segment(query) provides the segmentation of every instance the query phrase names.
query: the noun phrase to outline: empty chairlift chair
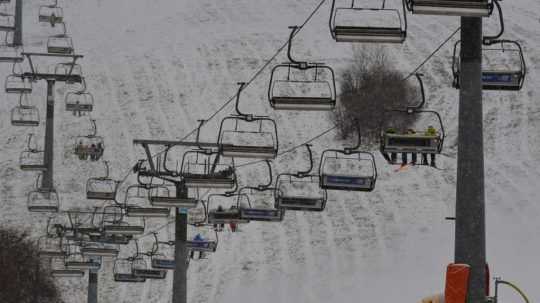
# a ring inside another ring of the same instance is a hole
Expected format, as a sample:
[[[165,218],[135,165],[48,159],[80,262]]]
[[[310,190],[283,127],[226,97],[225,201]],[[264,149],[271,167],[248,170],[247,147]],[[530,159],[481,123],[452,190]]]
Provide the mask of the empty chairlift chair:
[[[47,169],[44,156],[45,156],[44,150],[39,150],[37,146],[32,145],[33,134],[29,134],[26,149],[22,151],[19,157],[19,161],[20,169],[24,171],[44,171]]]
[[[21,75],[15,74],[11,74],[6,77],[5,84],[5,92],[7,93],[28,94],[32,92],[32,85],[30,79],[26,78]]]
[[[114,263],[113,272],[114,282],[135,283],[139,283],[147,281],[145,278],[139,276],[135,276],[132,271],[133,258],[117,258]]]
[[[66,268],[65,263],[65,257],[63,256],[61,257],[52,257],[50,260],[51,275],[56,278],[78,278],[83,277],[85,272],[83,270],[75,269],[70,269]]]
[[[277,126],[274,120],[265,116],[256,116],[249,114],[244,114],[239,111],[239,104],[240,94],[246,83],[239,83],[240,86],[237,94],[236,105],[236,115],[232,115],[222,119],[219,131],[218,142],[221,155],[227,157],[253,158],[256,159],[273,159],[277,156],[278,150]]]
[[[236,177],[234,165],[224,163],[222,157],[218,152],[214,152],[210,150],[192,150],[184,153],[181,168],[181,175],[185,185],[188,188],[203,188],[226,189],[230,189],[234,187],[236,183]]]
[[[0,45],[0,63],[19,63],[23,61],[23,57],[21,53],[22,52],[22,48],[18,47],[14,47],[9,45]]]
[[[336,100],[335,76],[332,68],[321,63],[316,63],[300,62],[293,59],[291,55],[292,40],[299,27],[294,26],[289,38],[288,51],[288,57],[290,62],[277,65],[272,69],[268,94],[270,105],[277,110],[331,110],[335,108]]]
[[[103,231],[105,235],[126,235],[130,236],[143,234],[145,229],[145,222],[144,218],[134,217],[127,217],[124,210],[119,206],[114,206],[113,205],[104,207],[103,212],[103,221],[102,223],[103,227]]]
[[[66,255],[66,251],[63,245],[63,238],[59,236],[46,235],[38,238],[38,255],[41,257],[62,257]]]
[[[167,274],[167,270],[161,269],[156,269],[148,266],[148,263],[144,257],[138,257],[133,260],[132,267],[132,271],[133,275],[139,278],[148,279],[165,279]]]
[[[176,187],[173,185],[163,184],[161,185],[153,186],[149,189],[149,193],[148,195],[151,205],[155,207],[171,207],[191,209],[198,205],[199,200],[194,198],[188,197],[179,197],[176,192]]]
[[[32,212],[49,213],[54,213],[58,212],[60,204],[59,199],[59,195],[55,189],[37,189],[28,193],[27,202],[27,207],[28,211]]]
[[[85,256],[81,251],[82,248],[73,244],[69,246],[69,252],[65,260],[65,265],[66,269],[73,270],[80,270],[84,271],[89,270],[99,270],[101,267],[101,262],[96,258],[90,258],[89,256]]]
[[[375,187],[377,176],[377,172],[375,160],[372,153],[358,150],[361,143],[360,133],[358,133],[358,144],[352,148],[346,148],[342,150],[334,149],[330,149],[323,151],[319,167],[320,187],[324,189],[333,190],[366,191],[372,191]]]
[[[40,119],[39,112],[38,108],[34,106],[28,105],[19,105],[14,107],[11,111],[11,124],[14,126],[39,126]]]
[[[81,252],[84,256],[92,258],[93,257],[104,257],[113,258],[117,257],[117,256],[119,252],[119,247],[116,245],[110,245],[98,243],[90,243],[92,244],[87,244],[80,249]]]
[[[469,17],[486,17],[490,15],[493,9],[493,0],[481,0],[477,1],[469,0],[405,0],[407,4],[407,9],[414,14],[441,15]]]
[[[418,105],[409,107],[405,109],[394,109],[385,111],[381,125],[380,150],[384,158],[391,164],[401,164],[428,165],[428,154],[431,159],[429,165],[436,167],[435,162],[435,156],[441,153],[444,141],[445,135],[444,129],[441,117],[436,111],[430,110],[421,110],[425,102],[423,84],[419,75],[416,76],[420,84],[422,100]],[[408,154],[411,154],[411,162],[409,162]],[[398,154],[402,156],[398,160]],[[414,127],[407,126],[412,124]]]
[[[115,200],[116,195],[119,182],[110,178],[109,175],[109,168],[108,161],[104,161],[106,168],[106,172],[105,176],[101,177],[94,177],[87,180],[86,187],[86,199],[109,200]]]
[[[482,89],[487,90],[509,90],[516,91],[521,89],[525,80],[526,68],[523,52],[521,46],[518,42],[509,40],[492,40],[482,48]],[[453,86],[460,89],[460,40],[454,45],[454,54],[452,68],[454,77]]]
[[[137,184],[129,186],[126,190],[124,204],[126,211],[126,215],[129,217],[168,217],[170,213],[170,209],[167,207],[150,207],[149,203],[150,197],[150,192],[151,188],[142,186]]]
[[[245,206],[240,208],[241,218],[251,221],[274,222],[279,222],[283,220],[285,212],[285,209],[275,208],[275,203],[274,194],[276,189],[273,187],[245,187],[240,189],[238,199],[242,200],[238,203]]]
[[[159,241],[158,236],[157,238],[157,233],[154,233],[154,240],[155,240],[151,256],[151,267],[155,269],[174,270],[175,268],[175,258],[174,241]]]
[[[306,145],[308,149],[310,158],[310,166],[309,170],[302,172],[297,172],[296,174],[288,173],[284,173],[277,176],[275,190],[275,196],[276,208],[287,210],[310,211],[321,211],[325,209],[327,198],[327,190],[319,188],[319,175],[310,174],[313,167],[313,163],[311,151],[309,145]]]
[[[349,0],[333,0],[332,3],[329,25],[332,36],[337,42],[363,42],[386,43],[403,43],[406,38],[407,24],[405,3],[404,0],[396,0],[402,2],[402,10],[385,8],[385,4],[386,0],[381,0],[382,4],[380,8],[366,7],[361,7],[355,6],[361,1]]]

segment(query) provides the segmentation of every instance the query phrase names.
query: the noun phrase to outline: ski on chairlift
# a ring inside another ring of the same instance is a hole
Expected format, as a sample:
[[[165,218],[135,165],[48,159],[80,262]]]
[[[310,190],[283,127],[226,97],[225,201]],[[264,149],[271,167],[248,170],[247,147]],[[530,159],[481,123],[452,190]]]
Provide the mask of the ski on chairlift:
[[[246,83],[239,83],[239,89],[236,98],[236,115],[232,115],[224,118],[221,122],[218,139],[218,143],[221,155],[226,157],[252,158],[257,159],[273,159],[277,156],[278,148],[277,126],[274,120],[265,116],[256,116],[240,112],[239,105],[240,95]]]
[[[407,9],[414,14],[439,15],[469,17],[488,17],[491,13],[493,9],[493,2],[496,0],[479,0],[475,1],[471,0],[406,0]]]
[[[324,151],[321,156],[321,161],[319,166],[320,186],[321,188],[329,190],[368,191],[372,191],[375,187],[377,176],[377,172],[375,159],[372,153],[365,151],[360,151],[361,139],[360,129],[358,126],[358,140],[357,145],[351,148],[345,148],[341,150],[335,149],[328,149]]]
[[[386,110],[381,125],[380,150],[384,158],[391,164],[398,164],[405,165],[409,164],[418,165],[428,165],[436,167],[435,160],[436,155],[441,153],[445,136],[444,128],[441,117],[436,111],[422,109],[425,103],[425,96],[423,84],[420,73],[415,76],[420,84],[421,98],[421,102],[417,105],[408,107],[404,109],[394,109]],[[411,154],[410,163],[407,155]],[[414,124],[412,128],[408,125]]]
[[[275,195],[276,208],[288,210],[309,211],[320,211],[324,210],[327,200],[327,191],[319,187],[319,175],[310,174],[313,168],[313,158],[310,145],[306,144],[309,156],[310,166],[308,170],[298,172],[294,174],[290,173],[282,173],[276,178]]]
[[[335,76],[332,68],[322,63],[316,63],[302,62],[294,60],[291,53],[293,36],[299,31],[299,27],[293,25],[289,39],[287,56],[290,62],[277,65],[271,71],[270,83],[268,93],[270,104],[275,110],[332,110],[335,108],[336,100]]]
[[[402,43],[405,41],[407,32],[407,22],[405,0],[396,0],[392,2],[402,3],[401,11],[397,8],[386,8],[386,0],[382,0],[381,7],[364,7],[358,6],[361,1],[349,0],[332,0],[331,13],[329,22],[330,30],[333,38],[338,42],[356,42],[379,43]]]

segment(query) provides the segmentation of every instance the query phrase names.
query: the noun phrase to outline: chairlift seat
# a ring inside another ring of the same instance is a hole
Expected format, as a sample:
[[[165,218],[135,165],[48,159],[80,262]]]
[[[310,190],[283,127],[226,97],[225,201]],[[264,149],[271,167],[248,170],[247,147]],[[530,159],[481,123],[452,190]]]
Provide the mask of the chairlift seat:
[[[128,206],[126,210],[126,215],[129,217],[168,217],[170,213],[170,209],[168,208],[141,207],[129,206]]]
[[[336,103],[331,85],[329,82],[323,81],[305,81],[283,80],[276,80],[271,83],[270,94],[270,105],[276,110],[333,110]],[[329,69],[326,67],[316,67],[319,69]],[[279,66],[274,69],[274,73],[280,66]]]
[[[83,277],[85,273],[83,272],[85,271],[79,270],[62,269],[60,270],[53,270],[51,271],[51,275],[54,277],[62,278],[63,277],[69,278],[70,277]]]
[[[274,159],[277,155],[277,150],[272,146],[260,146],[242,145],[226,144],[222,144],[221,149],[222,155],[228,157],[250,158],[265,159]]]
[[[382,148],[384,153],[417,153],[436,154],[440,153],[440,146],[441,140],[439,136],[432,136],[416,134],[400,134],[384,133],[383,138],[384,144]]]
[[[186,187],[191,188],[218,188],[229,189],[234,187],[235,181],[234,176],[223,176],[218,173],[211,174],[194,174],[188,173],[182,175]]]
[[[195,241],[186,241],[186,247],[187,249],[192,251],[207,252],[215,252],[217,248],[217,242],[213,241],[207,241],[201,240],[203,241],[199,241],[193,240]]]
[[[39,250],[38,255],[41,257],[63,257],[67,254],[59,248],[60,249],[54,250],[51,249],[47,250]]]
[[[23,62],[24,58],[21,54],[14,49],[10,47],[9,48],[9,52],[5,49],[9,47],[0,47],[0,62],[3,63],[18,63]]]
[[[99,270],[101,266],[101,264],[102,263],[91,260],[87,260],[89,261],[66,261],[65,264],[66,269],[77,270]]]
[[[109,248],[89,247],[82,247],[81,249],[81,253],[85,256],[89,256],[94,257],[92,256],[101,257],[116,257],[119,253],[118,249],[113,248]]]
[[[39,126],[39,112],[36,106],[19,105],[15,107],[11,110],[11,124],[14,126]]]
[[[251,221],[275,222],[279,222],[283,220],[284,214],[284,209],[275,209],[253,208],[241,208],[240,211],[241,215],[240,215],[243,219]]]
[[[8,93],[24,94],[28,94],[32,92],[32,87],[31,82],[27,78],[19,76],[20,75],[10,75],[6,77],[5,84],[5,92]]]
[[[320,198],[303,197],[287,196],[282,196],[277,199],[277,207],[281,209],[289,210],[312,211],[322,211],[325,207],[325,203],[324,199]]]
[[[369,42],[380,43],[384,42],[393,43],[403,43],[406,38],[406,33],[400,28],[365,27],[343,26],[336,26],[334,29],[335,36],[337,42]]]
[[[59,211],[59,199],[58,194],[54,191],[41,191],[37,190],[29,192],[27,202],[27,209],[31,212],[52,212],[54,213]]]
[[[151,263],[152,268],[159,269],[174,270],[176,267],[175,263],[176,264],[174,259],[154,258],[152,258]]]
[[[36,205],[34,206],[28,206],[28,211],[33,212],[51,212],[55,213],[59,210],[57,206],[49,205]]]
[[[443,15],[451,16],[474,17],[487,17],[491,14],[492,8],[492,4],[487,0],[478,1],[462,0],[408,0],[410,3],[410,8],[413,14]]]
[[[232,223],[235,224],[248,223],[249,221],[242,218],[241,218],[239,209],[232,209],[228,210],[222,210],[224,211],[213,210],[209,211],[208,216],[208,223],[211,224],[228,224]]]
[[[143,234],[145,229],[144,226],[119,225],[105,225],[103,229],[104,233],[108,235],[114,234],[129,235],[134,235]]]
[[[86,195],[87,199],[108,200],[115,200],[118,184],[116,181],[108,178],[98,177],[100,178],[91,178],[87,181],[86,188]]]
[[[49,37],[47,44],[47,53],[68,55],[73,53],[74,51],[73,45],[72,41],[70,37],[63,35],[59,35],[61,36],[53,36]]]
[[[371,176],[351,176],[329,175],[323,175],[321,178],[321,188],[332,190],[348,190],[365,191],[369,191],[373,190],[375,182],[374,178]]]
[[[44,151],[22,151],[20,158],[20,169],[24,171],[46,171],[47,168],[44,162]]]
[[[93,110],[93,104],[89,104],[73,103],[66,103],[65,109],[66,111],[77,112],[92,112]]]
[[[116,273],[113,275],[114,277],[115,282],[136,283],[141,283],[146,281],[146,278],[140,276],[136,276],[132,273]]]
[[[168,197],[164,197],[150,196],[150,202],[152,206],[159,207],[165,207],[190,208],[194,208],[198,205],[198,200],[193,198],[186,198]]]
[[[134,268],[133,271],[133,275],[147,279],[165,279],[167,272],[166,270],[156,269],[148,269]]]
[[[126,245],[127,245],[132,238],[132,236],[130,235],[116,234],[111,234],[107,235],[94,235],[96,236],[91,235],[90,238],[93,242],[96,242],[105,244]]]
[[[523,79],[523,73],[520,71],[482,71],[482,89],[487,90],[520,90]]]

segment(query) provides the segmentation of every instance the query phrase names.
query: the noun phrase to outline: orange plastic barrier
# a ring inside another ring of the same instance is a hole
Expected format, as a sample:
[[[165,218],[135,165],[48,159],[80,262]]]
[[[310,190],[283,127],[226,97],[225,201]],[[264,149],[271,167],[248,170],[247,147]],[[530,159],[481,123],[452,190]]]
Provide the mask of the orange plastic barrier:
[[[470,266],[466,264],[449,264],[447,268],[446,276],[445,295],[444,294],[445,303],[466,303],[469,281],[470,270]]]

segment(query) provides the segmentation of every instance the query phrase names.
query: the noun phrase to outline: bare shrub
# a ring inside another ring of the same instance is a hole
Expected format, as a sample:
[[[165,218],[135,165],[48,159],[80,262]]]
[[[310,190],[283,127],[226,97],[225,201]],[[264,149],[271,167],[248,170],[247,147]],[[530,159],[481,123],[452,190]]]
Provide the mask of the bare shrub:
[[[403,109],[407,106],[417,102],[418,88],[408,81],[403,81],[403,75],[392,67],[384,46],[362,46],[353,48],[353,64],[341,72],[341,81],[340,86],[341,92],[339,102],[336,109],[332,114],[332,120],[337,124],[340,138],[344,139],[355,133],[357,126],[355,120],[360,125],[363,143],[370,146],[378,142],[380,128],[384,115],[384,109],[394,109],[399,108]],[[392,123],[402,128],[406,128],[414,123],[412,116],[404,116]]]
[[[29,239],[27,234],[14,229],[0,227],[0,302],[5,303],[53,303],[61,302],[59,293],[50,275],[39,260],[37,245]]]

